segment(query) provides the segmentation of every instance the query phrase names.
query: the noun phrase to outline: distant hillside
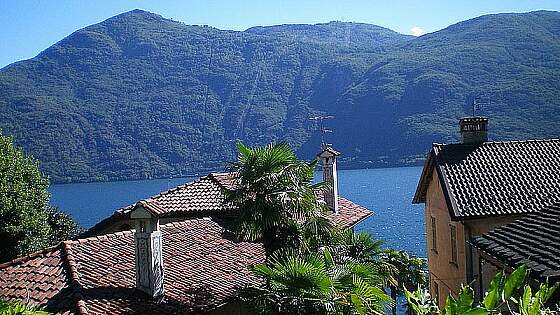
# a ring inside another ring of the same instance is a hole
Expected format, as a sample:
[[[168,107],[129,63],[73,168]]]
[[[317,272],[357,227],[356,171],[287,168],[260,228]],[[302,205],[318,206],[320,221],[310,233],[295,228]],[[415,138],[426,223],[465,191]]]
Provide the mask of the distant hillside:
[[[560,128],[560,16],[558,12],[489,15],[456,24],[441,31],[415,38],[373,25],[337,22],[313,25],[287,25],[251,28],[244,32],[224,31],[209,27],[185,25],[145,11],[134,10],[77,31],[32,59],[13,64],[0,70],[0,128],[42,161],[43,170],[55,181],[131,179],[177,176],[223,168],[224,162],[234,158],[234,143],[238,139],[250,144],[287,140],[297,148],[302,157],[311,158],[319,145],[314,126],[308,118],[319,113],[331,113],[337,118],[328,123],[335,131],[328,140],[344,153],[343,166],[363,167],[417,163],[432,141],[449,141],[456,138],[457,118],[470,112],[469,105],[474,97],[481,97],[484,111],[491,119],[491,138],[559,137]]]

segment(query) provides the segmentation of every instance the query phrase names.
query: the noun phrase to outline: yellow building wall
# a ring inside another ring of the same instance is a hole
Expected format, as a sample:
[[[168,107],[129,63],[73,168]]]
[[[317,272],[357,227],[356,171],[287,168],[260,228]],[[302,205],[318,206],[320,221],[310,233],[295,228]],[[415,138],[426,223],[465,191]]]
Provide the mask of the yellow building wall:
[[[425,212],[427,251],[428,264],[430,279],[430,292],[435,298],[436,292],[436,282],[438,291],[438,303],[440,307],[444,306],[447,295],[452,294],[456,296],[460,290],[462,284],[468,284],[467,275],[472,272],[472,280],[471,285],[475,291],[476,297],[480,296],[480,286],[478,282],[479,266],[478,254],[473,250],[472,255],[467,241],[471,237],[476,236],[518,219],[521,216],[510,216],[490,217],[465,221],[452,221],[436,170],[432,175],[432,179],[428,188],[426,197]],[[450,225],[455,225],[457,236],[456,240],[457,256],[457,263],[452,263],[451,230]],[[485,278],[484,284],[488,286],[488,281],[495,274],[495,270],[486,264],[483,274]],[[435,218],[437,251],[432,249],[433,237],[431,222],[431,217]]]
[[[464,228],[462,222],[452,222],[436,171],[432,173],[433,178],[428,188],[426,199],[426,209],[425,213],[427,238],[427,253],[430,281],[430,292],[435,299],[438,294],[438,304],[443,307],[446,297],[450,294],[457,295],[462,283],[466,283],[465,248]],[[457,263],[452,263],[451,237],[451,225],[455,226],[457,234],[456,246],[457,250]],[[433,235],[432,218],[435,218],[436,240],[437,245],[435,249],[433,247]]]

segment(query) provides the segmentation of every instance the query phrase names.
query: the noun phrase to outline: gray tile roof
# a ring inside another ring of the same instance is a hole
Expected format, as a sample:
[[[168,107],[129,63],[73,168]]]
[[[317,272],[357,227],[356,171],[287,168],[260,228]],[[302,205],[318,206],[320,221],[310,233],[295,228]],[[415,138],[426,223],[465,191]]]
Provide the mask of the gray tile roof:
[[[560,203],[553,205],[532,213],[521,219],[509,224],[500,227],[483,235],[474,238],[469,242],[485,254],[513,268],[526,263],[531,270],[533,276],[540,280],[548,277],[560,280]]]
[[[418,203],[425,202],[426,192],[434,169],[437,173],[452,217],[458,219],[515,214],[530,213],[560,200],[560,140],[556,139],[549,140],[536,140],[501,142],[487,142],[475,145],[459,144],[435,144],[429,156],[413,202]]]

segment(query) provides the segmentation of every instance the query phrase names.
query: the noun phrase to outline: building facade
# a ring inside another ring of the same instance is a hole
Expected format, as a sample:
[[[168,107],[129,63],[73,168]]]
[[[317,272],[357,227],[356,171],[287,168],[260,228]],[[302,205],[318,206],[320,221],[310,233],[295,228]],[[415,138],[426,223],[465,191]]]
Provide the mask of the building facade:
[[[509,223],[556,201],[560,201],[560,171],[560,139],[499,142],[487,142],[488,119],[480,117],[469,117],[460,120],[461,142],[452,144],[434,144],[426,160],[413,203],[425,203],[426,240],[431,294],[437,299],[440,306],[444,305],[447,294],[457,295],[462,285],[470,284],[474,288],[477,299],[484,290],[483,283],[487,283],[493,277],[497,270],[495,265],[482,263],[469,241],[474,237],[484,234],[496,228]]]

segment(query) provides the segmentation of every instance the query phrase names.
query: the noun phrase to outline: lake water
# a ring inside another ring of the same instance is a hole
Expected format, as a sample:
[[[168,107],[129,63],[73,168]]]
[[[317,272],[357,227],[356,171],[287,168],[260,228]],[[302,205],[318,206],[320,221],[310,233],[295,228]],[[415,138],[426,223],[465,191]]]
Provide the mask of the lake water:
[[[366,231],[378,238],[386,240],[388,247],[409,251],[425,258],[425,247],[423,205],[412,205],[411,203],[422,168],[418,167],[349,170],[339,170],[339,194],[375,212],[375,214],[357,226],[356,231]],[[50,188],[52,204],[69,213],[84,227],[90,227],[102,219],[112,214],[115,210],[173,187],[196,179],[194,178],[182,178],[180,179],[171,179],[113,182],[52,185]]]

